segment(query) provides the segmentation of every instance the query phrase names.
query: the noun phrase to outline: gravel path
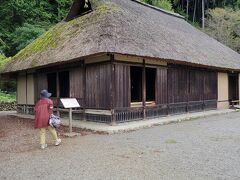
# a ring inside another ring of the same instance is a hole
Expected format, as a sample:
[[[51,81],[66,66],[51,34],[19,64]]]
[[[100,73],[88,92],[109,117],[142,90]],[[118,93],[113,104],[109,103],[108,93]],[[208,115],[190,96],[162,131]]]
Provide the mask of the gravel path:
[[[6,121],[2,124],[4,117],[0,116],[0,180],[9,179],[68,179],[114,179],[175,179],[179,180],[196,179],[212,180],[227,179],[233,180],[240,179],[240,113],[231,113],[226,115],[209,117],[196,120],[145,129],[123,134],[107,135],[90,134],[72,139],[64,138],[62,145],[58,147],[50,146],[45,150],[39,150],[37,143],[37,131],[32,129],[30,123],[20,121],[22,127],[14,132],[7,132],[3,129],[11,129]],[[19,121],[18,119],[12,119],[12,121]],[[26,147],[21,149],[21,146]]]

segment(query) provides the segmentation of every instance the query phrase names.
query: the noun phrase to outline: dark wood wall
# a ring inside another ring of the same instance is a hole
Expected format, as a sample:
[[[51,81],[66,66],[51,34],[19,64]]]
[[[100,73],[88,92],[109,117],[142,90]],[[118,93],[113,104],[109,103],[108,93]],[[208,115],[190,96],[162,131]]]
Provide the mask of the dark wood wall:
[[[187,102],[188,100],[188,82],[189,84],[188,77],[188,73],[185,69],[181,68],[169,68],[168,71],[168,78],[167,82],[168,86],[168,103],[174,103],[183,102]]]
[[[82,107],[98,109],[111,109],[112,101],[114,100],[113,104],[115,108],[130,107],[131,101],[131,93],[130,68],[132,65],[124,63],[116,63],[113,65],[110,63],[92,64],[69,69],[70,87],[70,96],[78,99]],[[217,100],[217,72],[183,66],[175,66],[166,67],[160,66],[156,66],[156,82],[155,101],[157,105],[164,104],[171,104],[185,102],[209,100]],[[46,73],[39,73],[35,75],[36,85],[36,95],[38,95],[42,89],[47,89],[47,78]],[[111,80],[115,83],[111,85]],[[116,68],[113,71],[113,66]],[[112,89],[115,94],[112,94]],[[114,95],[113,99],[110,98]]]
[[[35,102],[40,98],[40,94],[41,90],[46,89],[48,88],[47,81],[47,75],[44,73],[37,73],[39,74],[35,74],[35,78],[33,79],[35,79],[35,83],[34,83],[36,87],[35,88]]]
[[[130,107],[131,95],[130,78],[130,66],[125,64],[116,64],[115,67],[115,103],[114,101],[115,107]]]
[[[111,77],[111,65],[110,63],[108,64],[100,64],[88,65],[86,68],[86,106],[87,108],[106,109],[110,109],[111,107],[111,93],[110,89]]]
[[[217,72],[183,66],[179,66],[167,67],[156,66],[156,100],[156,104],[168,104],[186,102],[200,101],[207,100],[217,100]],[[130,72],[130,66],[132,65],[117,63],[115,70],[115,79],[116,98],[115,107],[130,107],[131,95]]]
[[[196,70],[189,70],[189,101],[200,101],[204,100],[204,74],[207,72]]]
[[[168,75],[167,68],[165,67],[159,67],[157,68],[156,79],[156,104],[166,104],[168,102],[168,98],[167,83],[167,79]]]
[[[85,76],[85,69],[83,67],[79,67],[79,68],[70,69],[69,73],[70,83],[70,97],[75,98],[77,98],[81,106],[85,106],[84,96],[85,96],[84,92],[85,88],[84,80]]]
[[[217,83],[218,79],[217,76],[217,72],[206,71],[205,73],[204,71],[204,100],[211,100],[216,99],[216,101],[218,96]]]
[[[172,67],[168,69],[168,103],[189,102],[194,101],[213,100],[217,100],[217,72],[212,71],[195,69],[187,67]]]

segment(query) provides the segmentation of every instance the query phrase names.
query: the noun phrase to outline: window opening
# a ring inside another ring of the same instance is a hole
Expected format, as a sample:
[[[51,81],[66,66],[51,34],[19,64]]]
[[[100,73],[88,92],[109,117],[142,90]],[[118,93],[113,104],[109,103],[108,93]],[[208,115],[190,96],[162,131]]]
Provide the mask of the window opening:
[[[140,67],[133,66],[131,67],[130,68],[131,84],[131,102],[142,102],[142,68]]]
[[[146,68],[146,101],[155,101],[156,87],[155,89],[156,83],[156,69],[152,68]]]
[[[229,74],[229,100],[232,101],[238,100],[239,96],[238,89],[238,78],[237,74]]]
[[[47,75],[48,90],[51,94],[52,92],[52,97],[57,97],[57,81],[56,76],[57,78],[57,73],[50,73],[48,74]]]
[[[69,83],[70,85],[69,80],[69,72],[67,71],[62,71],[64,72],[60,72],[58,73],[59,77],[59,89],[60,97],[69,97]]]

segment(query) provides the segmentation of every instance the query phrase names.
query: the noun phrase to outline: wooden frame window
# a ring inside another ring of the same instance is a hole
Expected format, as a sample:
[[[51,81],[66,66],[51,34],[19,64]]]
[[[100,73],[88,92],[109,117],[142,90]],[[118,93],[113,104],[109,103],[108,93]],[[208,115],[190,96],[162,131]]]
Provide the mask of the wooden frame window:
[[[140,107],[144,105],[146,106],[150,106],[155,105],[156,97],[156,68],[142,67],[135,66],[131,66],[130,68],[130,72],[131,94],[131,107]]]
[[[238,80],[239,82],[238,78],[238,74],[229,74],[228,78],[229,80],[229,101],[235,101],[239,99],[239,89]]]
[[[131,102],[134,103],[138,102],[142,102],[142,67],[132,66],[130,68],[131,87]]]

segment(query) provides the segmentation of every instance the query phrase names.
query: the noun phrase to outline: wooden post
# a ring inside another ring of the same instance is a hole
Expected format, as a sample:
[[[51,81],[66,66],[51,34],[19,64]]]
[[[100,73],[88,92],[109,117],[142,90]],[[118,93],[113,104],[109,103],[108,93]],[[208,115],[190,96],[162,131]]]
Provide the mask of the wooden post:
[[[115,107],[115,71],[114,56],[113,54],[110,54],[111,68],[111,80],[110,84],[111,98],[111,120],[112,118],[111,123],[111,125],[115,125],[117,124],[116,120]]]
[[[70,108],[69,111],[69,132],[71,135],[72,131],[72,108]]]
[[[143,117],[145,120],[146,116],[146,108],[145,110],[146,106],[146,71],[145,60],[143,60],[143,64],[142,79],[142,90],[143,88],[142,93],[143,108]]]
[[[84,88],[83,86],[84,90],[84,100],[83,115],[83,120],[86,121],[86,94],[87,96],[86,88],[86,84],[87,86],[86,81],[86,68],[85,59],[83,62],[84,73],[83,71],[83,84]]]
[[[26,81],[26,105],[25,114],[26,114],[30,113],[28,111],[28,87],[27,89],[28,85],[28,75],[26,70],[25,79],[26,77],[25,83]]]
[[[56,76],[56,82],[57,88],[56,86],[57,92],[57,101],[56,99],[57,105],[57,116],[61,117],[60,116],[59,108],[60,98],[60,91],[59,78],[59,74],[57,71]]]

